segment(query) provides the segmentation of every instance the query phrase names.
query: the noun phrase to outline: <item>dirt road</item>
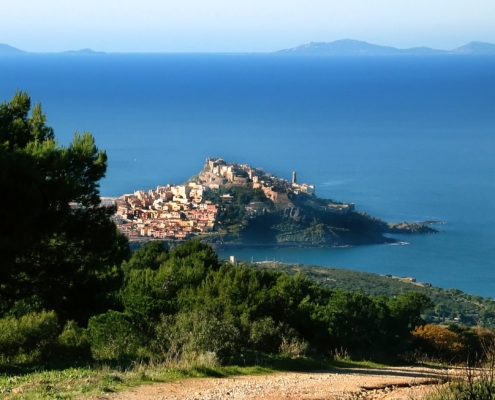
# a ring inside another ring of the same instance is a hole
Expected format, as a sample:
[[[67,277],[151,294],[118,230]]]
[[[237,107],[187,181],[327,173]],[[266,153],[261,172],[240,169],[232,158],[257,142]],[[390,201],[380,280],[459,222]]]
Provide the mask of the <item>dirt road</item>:
[[[124,392],[108,395],[92,396],[92,399],[98,399],[119,400],[123,399],[138,400],[175,400],[179,399],[192,400],[241,399],[290,400],[310,399],[315,400],[332,399],[378,399],[382,400],[403,399],[407,400],[418,399],[423,399],[429,391],[436,390],[435,386],[441,378],[445,376],[445,372],[433,369],[412,367],[402,368],[366,369],[337,369],[332,371],[301,373],[281,373],[259,376],[242,376],[230,378],[216,378],[188,379],[167,383],[140,386]]]

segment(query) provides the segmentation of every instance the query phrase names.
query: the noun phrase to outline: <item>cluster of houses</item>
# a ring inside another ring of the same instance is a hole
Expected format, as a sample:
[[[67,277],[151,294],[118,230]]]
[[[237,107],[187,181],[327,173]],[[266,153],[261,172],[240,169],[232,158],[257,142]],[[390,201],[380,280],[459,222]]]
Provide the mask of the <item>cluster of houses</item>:
[[[132,194],[126,194],[113,201],[117,211],[115,217],[118,228],[122,233],[130,238],[147,237],[163,239],[185,239],[191,236],[208,233],[214,231],[216,223],[221,214],[222,205],[203,200],[204,194],[210,190],[217,190],[222,186],[246,186],[262,190],[267,199],[280,204],[290,204],[289,196],[302,194],[309,195],[308,205],[315,207],[322,207],[312,204],[311,198],[316,194],[314,185],[297,183],[296,171],[292,175],[292,182],[264,172],[262,168],[253,168],[245,164],[232,163],[228,164],[221,158],[207,158],[204,168],[194,180],[183,185],[174,185],[158,186],[155,190],[137,191]],[[354,209],[354,204],[330,204],[324,207],[330,212],[344,213]],[[225,194],[220,197],[220,202],[227,203],[234,198],[229,194]],[[251,205],[247,205],[246,210],[249,215],[257,213]]]
[[[219,205],[202,202],[203,194],[208,188],[200,184],[189,183],[181,186],[170,185],[164,186],[158,186],[156,190],[137,191],[133,194],[126,194],[114,201],[117,211],[115,217],[118,229],[129,238],[146,237],[165,239],[185,239],[191,236],[211,232],[214,228],[216,220],[219,214]]]

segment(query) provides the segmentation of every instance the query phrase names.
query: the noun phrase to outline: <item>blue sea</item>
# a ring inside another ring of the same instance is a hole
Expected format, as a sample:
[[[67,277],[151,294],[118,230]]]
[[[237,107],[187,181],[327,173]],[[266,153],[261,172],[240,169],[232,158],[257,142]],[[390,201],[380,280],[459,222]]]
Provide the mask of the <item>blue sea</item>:
[[[34,101],[41,101],[49,125],[53,126],[61,144],[68,144],[75,130],[93,132],[99,147],[107,151],[109,158],[108,176],[101,182],[101,195],[115,196],[168,183],[181,183],[201,169],[207,157],[220,156],[227,160],[250,164],[288,179],[295,170],[299,181],[315,184],[318,196],[356,204],[357,209],[389,221],[443,220],[447,224],[436,226],[441,232],[434,235],[398,237],[405,245],[381,245],[331,249],[278,249],[230,251],[219,255],[257,261],[270,260],[347,268],[384,274],[415,277],[419,281],[446,288],[454,287],[469,293],[495,297],[495,56],[307,57],[241,54],[107,54],[90,56],[50,55],[1,56],[0,61],[0,100],[10,99],[17,88],[28,92]]]

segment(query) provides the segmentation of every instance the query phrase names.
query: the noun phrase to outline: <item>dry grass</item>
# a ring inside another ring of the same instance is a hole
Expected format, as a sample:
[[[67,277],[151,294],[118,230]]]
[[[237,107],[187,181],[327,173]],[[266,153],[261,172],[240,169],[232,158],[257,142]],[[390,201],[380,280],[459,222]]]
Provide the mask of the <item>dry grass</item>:
[[[445,378],[448,383],[439,386],[437,390],[428,397],[428,400],[491,400],[495,399],[495,340],[492,336],[480,337],[483,348],[483,353],[478,360],[468,360],[464,366],[450,371],[455,371],[454,373],[450,372]]]

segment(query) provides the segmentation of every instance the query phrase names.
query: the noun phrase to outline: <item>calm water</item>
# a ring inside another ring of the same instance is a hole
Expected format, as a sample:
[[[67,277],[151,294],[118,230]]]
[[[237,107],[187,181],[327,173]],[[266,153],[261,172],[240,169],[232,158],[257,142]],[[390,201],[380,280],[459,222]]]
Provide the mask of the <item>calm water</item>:
[[[410,244],[402,246],[380,245],[341,249],[244,250],[223,254],[256,261],[271,259],[410,276],[445,288],[456,287],[467,292],[495,297],[495,180],[495,57],[431,57],[303,58],[245,55],[151,55],[47,56],[0,57],[0,99],[10,99],[16,88],[29,92],[33,100],[40,101],[61,143],[68,143],[74,131],[90,131],[96,136],[97,144],[109,153],[109,170],[100,188],[103,195],[111,196],[168,183],[181,183],[200,170],[206,157],[215,156],[263,168],[287,179],[295,169],[300,181],[316,184],[318,196],[354,202],[358,209],[390,221],[438,219],[447,222],[437,235],[403,237]]]

